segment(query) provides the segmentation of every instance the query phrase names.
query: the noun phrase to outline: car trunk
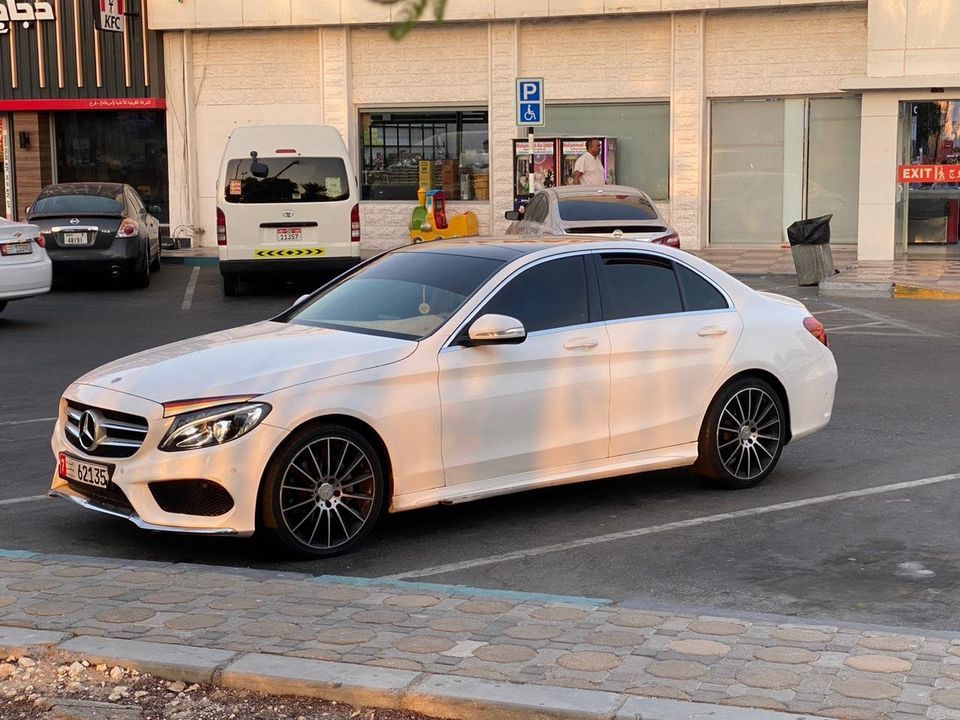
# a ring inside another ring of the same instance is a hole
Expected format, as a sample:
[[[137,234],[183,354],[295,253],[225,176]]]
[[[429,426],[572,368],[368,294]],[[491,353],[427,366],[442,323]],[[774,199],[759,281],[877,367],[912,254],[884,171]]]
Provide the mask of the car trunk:
[[[670,233],[669,229],[661,222],[657,221],[641,222],[635,221],[624,221],[618,224],[616,221],[602,220],[603,221],[583,222],[575,221],[562,223],[563,230],[566,234],[577,235],[599,236],[620,239],[644,241],[650,241],[662,238]]]
[[[74,249],[108,249],[112,244],[123,217],[119,215],[65,215],[51,216],[45,215],[33,218],[29,221],[39,226],[48,243],[47,247],[68,251]]]

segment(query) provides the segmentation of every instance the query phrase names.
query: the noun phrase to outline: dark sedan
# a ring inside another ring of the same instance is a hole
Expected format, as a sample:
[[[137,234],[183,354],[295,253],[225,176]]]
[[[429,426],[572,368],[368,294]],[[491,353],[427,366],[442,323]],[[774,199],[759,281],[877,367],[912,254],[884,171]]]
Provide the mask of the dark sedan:
[[[160,270],[159,222],[155,216],[159,209],[152,206],[149,211],[138,193],[128,185],[117,183],[88,182],[57,184],[45,187],[28,210],[28,222],[40,226],[55,275],[86,273],[109,273],[116,279],[124,279],[135,287],[147,287],[150,282],[150,272]]]

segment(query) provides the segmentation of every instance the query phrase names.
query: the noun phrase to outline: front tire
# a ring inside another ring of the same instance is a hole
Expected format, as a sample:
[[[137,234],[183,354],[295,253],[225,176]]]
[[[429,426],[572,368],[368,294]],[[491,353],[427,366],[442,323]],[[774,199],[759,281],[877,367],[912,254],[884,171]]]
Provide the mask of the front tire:
[[[239,295],[239,275],[232,273],[221,273],[221,288],[223,296],[228,297],[234,297]]]
[[[162,252],[160,244],[158,242],[157,250],[156,254],[151,261],[150,268],[151,272],[159,272],[161,269],[161,252]]]
[[[786,413],[778,393],[764,380],[754,377],[744,377],[724,387],[711,404],[700,433],[698,462],[694,467],[696,473],[715,479],[722,486],[733,489],[742,489],[756,486],[768,477],[778,463],[786,437]]]
[[[321,558],[342,554],[351,550],[369,534],[381,514],[385,501],[386,484],[382,462],[373,445],[362,435],[348,428],[334,424],[319,424],[297,431],[268,465],[261,497],[261,511],[264,524],[276,541],[287,553],[303,558]]]

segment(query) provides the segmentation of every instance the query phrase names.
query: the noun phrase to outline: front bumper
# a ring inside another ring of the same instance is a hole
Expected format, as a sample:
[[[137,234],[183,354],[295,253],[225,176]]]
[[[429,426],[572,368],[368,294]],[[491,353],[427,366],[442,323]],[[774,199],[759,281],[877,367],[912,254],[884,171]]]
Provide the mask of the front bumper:
[[[50,445],[56,460],[62,452],[88,462],[114,465],[110,484],[122,492],[130,507],[107,501],[97,491],[84,492],[82,485],[62,479],[55,467],[49,495],[68,499],[86,508],[124,518],[145,529],[198,534],[248,536],[254,533],[256,526],[258,492],[264,468],[288,431],[263,423],[246,435],[221,446],[178,452],[163,452],[157,448],[174,420],[173,416],[164,419],[162,406],[147,400],[115,391],[87,385],[74,385],[65,393]],[[147,418],[148,432],[141,447],[129,458],[106,458],[85,453],[70,442],[65,435],[66,399],[88,406]],[[149,487],[152,482],[190,480],[216,483],[227,491],[233,500],[233,507],[221,515],[213,516],[164,511]]]

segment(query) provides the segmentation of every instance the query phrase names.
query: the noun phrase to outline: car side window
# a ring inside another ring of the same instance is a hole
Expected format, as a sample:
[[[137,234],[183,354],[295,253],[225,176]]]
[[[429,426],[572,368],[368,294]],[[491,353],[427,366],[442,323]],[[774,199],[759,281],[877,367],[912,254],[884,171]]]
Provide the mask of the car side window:
[[[530,204],[525,215],[525,219],[530,222],[542,223],[546,220],[549,208],[549,202],[545,195],[541,194],[534,197]]]
[[[683,294],[684,305],[685,311],[700,311],[724,309],[729,307],[727,300],[719,290],[701,276],[681,264],[675,264]]]
[[[132,214],[139,216],[145,212],[145,208],[136,193],[128,190],[126,193],[127,203]]]
[[[584,324],[588,322],[588,295],[584,259],[581,255],[546,261],[523,271],[509,280],[484,307],[480,314],[499,314],[513,317],[521,321],[528,333],[545,330]]]
[[[601,259],[601,269],[603,276],[603,314],[606,321],[682,312],[683,304],[676,276],[671,261],[635,255],[603,255]]]

